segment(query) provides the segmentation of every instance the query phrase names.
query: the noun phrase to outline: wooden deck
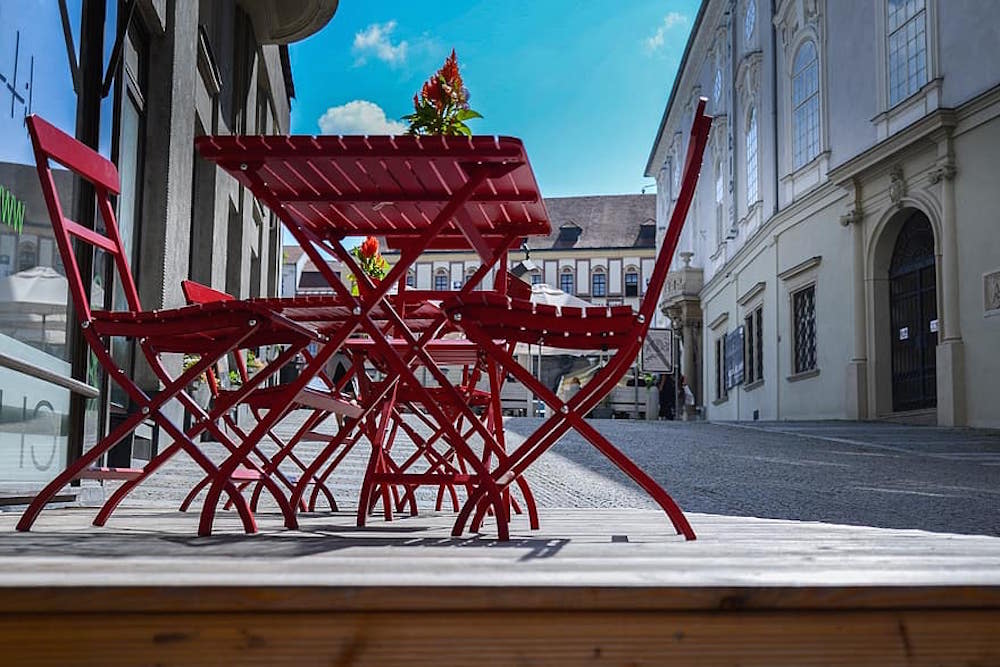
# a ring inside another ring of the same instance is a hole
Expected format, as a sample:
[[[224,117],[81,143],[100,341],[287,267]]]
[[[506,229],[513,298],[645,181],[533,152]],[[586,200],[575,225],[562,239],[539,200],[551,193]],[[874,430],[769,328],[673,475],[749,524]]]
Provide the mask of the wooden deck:
[[[299,532],[282,531],[275,516],[264,516],[259,535],[241,536],[235,518],[223,515],[218,536],[195,537],[197,516],[150,510],[122,510],[104,530],[88,525],[94,510],[72,509],[46,511],[32,534],[13,533],[14,514],[0,514],[0,632],[4,664],[113,665],[251,664],[350,665],[433,664],[438,665],[654,665],[689,663],[704,665],[1000,665],[1000,538],[691,514],[699,540],[689,544],[671,534],[662,515],[644,510],[547,510],[542,513],[542,530],[533,533],[515,519],[510,543],[499,543],[486,536],[454,540],[448,534],[452,515],[427,515],[354,529],[352,513],[310,515]]]

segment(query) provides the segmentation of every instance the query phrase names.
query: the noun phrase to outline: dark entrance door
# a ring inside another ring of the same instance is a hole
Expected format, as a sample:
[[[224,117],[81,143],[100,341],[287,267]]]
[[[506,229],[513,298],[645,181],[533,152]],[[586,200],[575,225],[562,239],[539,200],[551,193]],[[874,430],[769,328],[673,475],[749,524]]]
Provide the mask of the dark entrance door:
[[[937,324],[934,237],[929,221],[923,213],[917,211],[912,213],[899,232],[889,270],[892,367],[893,411],[903,411],[936,407],[936,364]]]

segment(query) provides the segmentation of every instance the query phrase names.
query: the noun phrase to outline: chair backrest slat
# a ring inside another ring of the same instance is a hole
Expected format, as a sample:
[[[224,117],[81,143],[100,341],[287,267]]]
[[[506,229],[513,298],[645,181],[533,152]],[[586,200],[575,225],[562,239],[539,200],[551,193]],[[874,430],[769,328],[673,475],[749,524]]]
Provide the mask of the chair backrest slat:
[[[665,283],[674,254],[695,192],[712,119],[704,114],[707,98],[700,98],[693,119],[683,171],[682,183],[661,248],[657,256],[647,289],[639,310],[645,321],[642,332],[643,337],[651,322],[658,306],[662,288]]]
[[[115,253],[117,249],[112,241],[106,237],[71,220],[64,218],[63,225],[68,233],[102,249],[110,253]]]
[[[128,259],[118,228],[110,196],[120,194],[120,181],[115,165],[95,151],[36,115],[32,115],[25,119],[33,145],[42,193],[45,200],[57,245],[65,267],[70,291],[78,318],[82,322],[91,320],[91,311],[85,287],[92,277],[81,275],[71,236],[90,244],[108,253],[117,269],[129,311],[140,311],[141,307]],[[64,217],[50,166],[50,160],[62,164],[93,186],[97,209],[104,223],[105,235]]]
[[[61,164],[75,172],[96,186],[102,187],[110,193],[116,195],[120,193],[120,185],[119,176],[114,164],[89,147],[49,123],[35,114],[28,118],[28,125],[36,148],[44,152],[48,158]]]

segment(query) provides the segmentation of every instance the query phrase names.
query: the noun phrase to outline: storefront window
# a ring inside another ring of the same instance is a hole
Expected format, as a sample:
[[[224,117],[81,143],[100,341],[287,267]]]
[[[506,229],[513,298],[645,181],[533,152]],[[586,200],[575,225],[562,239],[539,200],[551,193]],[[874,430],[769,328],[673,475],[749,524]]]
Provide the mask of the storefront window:
[[[59,2],[6,2],[0,5],[0,213],[0,494],[33,487],[51,478],[66,463],[70,391],[63,386],[37,376],[70,378],[70,353],[67,342],[67,283],[40,188],[24,117],[34,112],[70,134],[76,133],[77,105],[71,62],[64,34]],[[75,178],[64,169],[52,170],[65,216],[76,219]],[[65,5],[73,43],[79,45],[81,0],[70,0]],[[42,372],[26,373],[17,368],[34,367]]]

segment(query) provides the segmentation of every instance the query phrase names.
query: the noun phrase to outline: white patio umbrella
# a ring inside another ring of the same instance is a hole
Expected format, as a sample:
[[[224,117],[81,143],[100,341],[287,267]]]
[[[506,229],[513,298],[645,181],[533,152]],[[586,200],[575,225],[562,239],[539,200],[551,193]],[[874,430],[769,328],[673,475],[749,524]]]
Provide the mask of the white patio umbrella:
[[[593,306],[593,304],[547,284],[543,283],[532,285],[531,303],[550,305],[560,308],[565,307],[584,308]],[[547,346],[531,345],[523,343],[518,343],[515,350],[515,354],[527,354],[545,356],[571,355],[578,356],[588,356],[579,351]]]
[[[68,280],[49,266],[38,266],[0,279],[0,331],[24,342],[57,345],[65,344],[65,320],[68,291]]]

